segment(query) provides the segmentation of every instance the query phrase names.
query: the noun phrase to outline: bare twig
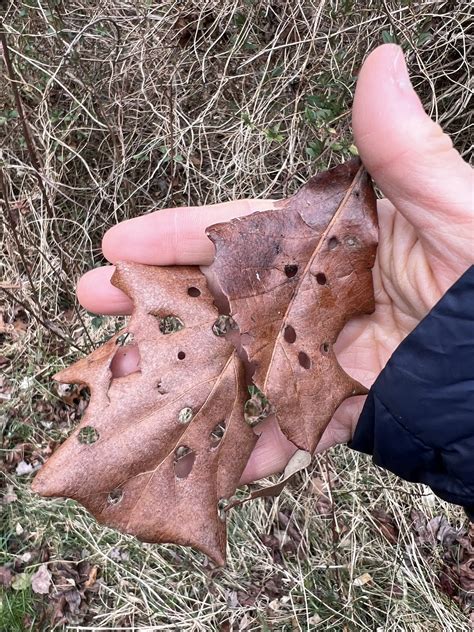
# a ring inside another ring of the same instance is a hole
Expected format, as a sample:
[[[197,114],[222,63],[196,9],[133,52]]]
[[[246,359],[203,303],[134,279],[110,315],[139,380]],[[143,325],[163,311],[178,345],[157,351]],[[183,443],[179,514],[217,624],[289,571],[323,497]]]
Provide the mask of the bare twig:
[[[83,353],[85,350],[75,344],[72,340],[65,337],[52,323],[40,316],[32,309],[30,305],[19,299],[6,288],[0,286],[0,290],[13,302],[18,304],[39,323],[39,324],[79,352]]]
[[[3,168],[0,167],[0,187],[3,197],[3,203],[5,207],[7,221],[10,227],[11,233],[15,242],[19,256],[22,262],[24,271],[28,278],[30,289],[37,307],[41,314],[43,314],[43,308],[33,280],[31,275],[30,268],[25,256],[24,249],[19,239],[17,229],[9,203],[9,195],[3,173]]]

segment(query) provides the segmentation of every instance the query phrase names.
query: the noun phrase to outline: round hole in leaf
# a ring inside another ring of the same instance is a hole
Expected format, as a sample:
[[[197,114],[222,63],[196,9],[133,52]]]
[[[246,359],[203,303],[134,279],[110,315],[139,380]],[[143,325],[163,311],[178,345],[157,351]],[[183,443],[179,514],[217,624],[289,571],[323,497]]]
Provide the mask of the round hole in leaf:
[[[231,316],[227,315],[220,315],[213,324],[212,329],[213,333],[217,336],[225,336],[229,331],[237,329],[237,324]]]
[[[325,355],[329,353],[330,349],[330,343],[326,342],[324,342],[320,347],[320,351]]]
[[[292,278],[297,274],[298,270],[298,266],[294,264],[286,264],[284,268],[285,276],[286,274],[287,278]]]
[[[133,333],[129,332],[124,332],[117,337],[116,341],[115,341],[117,346],[124,346],[129,345],[133,343],[134,337]]]
[[[163,395],[167,394],[168,391],[166,389],[163,385],[161,381],[161,380],[157,383],[156,387],[159,394]]]
[[[328,249],[331,250],[337,247],[339,243],[339,240],[336,238],[338,237],[331,237],[328,242]]]
[[[317,283],[320,285],[325,285],[327,281],[326,275],[323,273],[317,273],[316,276]]]
[[[188,424],[191,420],[193,415],[193,411],[191,407],[186,407],[182,409],[181,409],[178,414],[178,421],[182,424]]]
[[[296,340],[296,334],[295,330],[291,325],[287,325],[284,330],[284,340],[289,343],[294,343]]]
[[[211,432],[210,436],[211,440],[211,447],[215,447],[219,444],[223,437],[225,433],[226,427],[225,421],[221,421],[215,426]]]
[[[119,346],[116,350],[110,364],[110,370],[114,379],[124,377],[133,373],[140,372],[140,361],[141,363],[140,352],[138,346],[136,343],[127,344]]]
[[[179,360],[184,360],[186,356],[186,355],[184,351],[179,351],[177,355],[177,356]]]
[[[351,248],[356,248],[358,247],[360,243],[358,238],[354,235],[350,235],[345,238],[345,244]]]
[[[123,490],[119,488],[113,490],[108,494],[107,499],[107,503],[110,505],[115,505],[119,503],[122,500],[123,496]]]
[[[195,457],[195,453],[188,446],[182,445],[175,450],[174,459],[174,464],[175,474],[177,478],[186,478],[191,471],[194,464]]]
[[[198,297],[201,295],[201,291],[196,287],[193,286],[188,288],[187,292],[190,297]]]
[[[99,434],[97,430],[92,426],[85,426],[78,432],[78,439],[81,444],[91,444],[96,442],[99,438]]]
[[[298,355],[298,359],[300,366],[306,370],[309,370],[311,366],[311,360],[309,356],[304,352],[300,351]]]
[[[249,426],[254,427],[270,415],[272,411],[272,408],[266,396],[256,387],[252,385],[249,389],[250,398],[244,403],[244,419]]]
[[[184,324],[182,320],[176,316],[172,315],[165,316],[167,317],[160,318],[159,329],[162,334],[167,335],[177,332],[184,328]]]

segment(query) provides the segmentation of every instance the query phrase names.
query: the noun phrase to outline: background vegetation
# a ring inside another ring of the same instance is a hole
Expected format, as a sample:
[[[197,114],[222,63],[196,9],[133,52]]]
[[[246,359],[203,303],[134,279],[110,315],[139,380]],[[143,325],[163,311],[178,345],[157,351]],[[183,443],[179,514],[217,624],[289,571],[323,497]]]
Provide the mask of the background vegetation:
[[[0,284],[0,392],[4,489],[2,536],[0,630],[7,632],[30,630],[240,630],[423,631],[468,630],[472,616],[474,578],[464,560],[473,553],[473,536],[460,509],[441,503],[428,489],[404,483],[342,446],[323,456],[278,499],[259,500],[234,512],[230,522],[229,568],[217,571],[202,556],[176,547],[149,545],[100,527],[75,502],[34,498],[29,489],[32,474],[73,428],[87,404],[87,393],[76,388],[58,390],[50,378],[57,370],[108,337],[121,321],[80,312],[74,301],[74,285],[80,273],[103,262],[99,245],[104,230],[118,221],[162,207],[220,201],[238,197],[287,195],[309,176],[356,153],[350,130],[350,108],[357,73],[365,54],[382,42],[398,41],[406,52],[412,77],[428,112],[450,132],[458,149],[467,157],[472,132],[469,103],[473,21],[469,2],[413,2],[337,0],[3,0],[3,62],[0,80],[1,180],[2,194]]]

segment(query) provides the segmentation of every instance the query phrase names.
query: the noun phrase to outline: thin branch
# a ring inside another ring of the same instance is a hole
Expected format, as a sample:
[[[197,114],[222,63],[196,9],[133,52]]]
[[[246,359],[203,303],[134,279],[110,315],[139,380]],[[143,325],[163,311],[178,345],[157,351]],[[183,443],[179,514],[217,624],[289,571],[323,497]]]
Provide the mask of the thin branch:
[[[4,287],[0,287],[0,291],[4,292],[7,297],[12,301],[17,303],[41,325],[46,329],[51,332],[66,343],[80,352],[84,354],[85,350],[77,345],[69,339],[67,338],[54,326],[48,320],[41,317],[31,308],[31,306],[22,301]]]
[[[2,46],[5,63],[19,117],[23,130],[23,134],[33,168],[42,196],[48,216],[51,221],[51,229],[53,234],[53,238],[57,245],[60,243],[60,237],[57,232],[55,221],[56,218],[52,207],[49,201],[48,195],[40,172],[40,164],[21,98],[17,85],[14,68],[11,59],[5,31],[1,28],[0,33],[0,41]],[[88,332],[87,328],[78,308],[75,304],[74,299],[71,295],[70,291],[67,287],[66,291],[71,298],[73,308],[84,330],[90,344],[93,346],[93,342]],[[27,272],[31,287],[36,294],[28,270]],[[64,270],[67,277],[71,276],[68,269]],[[73,267],[77,272],[77,265],[73,261]],[[66,261],[61,258],[62,263],[68,267]],[[43,311],[38,301],[37,305],[43,314]],[[19,242],[15,232],[15,236],[18,246]]]
[[[44,315],[42,305],[30,272],[28,263],[25,257],[24,249],[19,239],[17,229],[9,203],[9,195],[3,173],[3,169],[0,167],[0,188],[2,192],[6,213],[7,220],[11,230],[23,267],[28,279],[35,303],[41,314]]]
[[[56,219],[54,213],[49,201],[40,172],[40,164],[37,155],[36,150],[25,113],[22,100],[18,88],[15,73],[11,59],[5,31],[2,29],[0,32],[0,41],[2,45],[3,53],[8,76],[10,82],[15,103],[19,118],[21,122],[23,130],[23,134],[32,165],[34,168],[37,181],[43,197],[48,216],[52,220]],[[54,231],[54,221],[52,225]]]

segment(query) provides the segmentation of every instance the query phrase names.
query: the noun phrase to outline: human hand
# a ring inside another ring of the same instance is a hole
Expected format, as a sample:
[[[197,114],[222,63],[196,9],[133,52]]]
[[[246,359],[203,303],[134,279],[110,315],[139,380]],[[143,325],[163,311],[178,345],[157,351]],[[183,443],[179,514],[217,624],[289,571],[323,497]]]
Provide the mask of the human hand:
[[[356,144],[364,164],[386,197],[378,203],[380,230],[378,254],[373,272],[376,304],[375,314],[351,320],[342,331],[334,348],[339,362],[347,372],[369,388],[394,350],[474,260],[473,178],[471,169],[452,147],[451,140],[425,113],[410,83],[401,49],[393,44],[379,46],[367,59],[360,72],[353,107],[353,127]],[[208,225],[271,207],[269,200],[244,200],[210,206],[163,210],[113,226],[104,236],[103,253],[111,263],[121,259],[156,265],[204,265],[212,262],[214,247],[204,234]],[[110,284],[113,266],[93,269],[81,278],[77,290],[80,303],[90,311],[108,314],[127,314],[131,312],[131,302],[122,292]],[[249,482],[283,469],[295,448],[283,435],[275,422],[261,424],[262,432],[243,475],[242,482]],[[340,406],[318,445],[318,452],[351,439],[363,404],[363,397],[348,399]],[[131,356],[126,361],[133,364],[136,360]]]

